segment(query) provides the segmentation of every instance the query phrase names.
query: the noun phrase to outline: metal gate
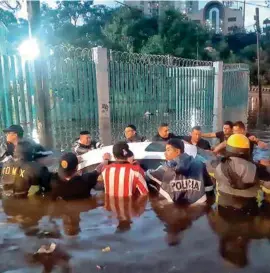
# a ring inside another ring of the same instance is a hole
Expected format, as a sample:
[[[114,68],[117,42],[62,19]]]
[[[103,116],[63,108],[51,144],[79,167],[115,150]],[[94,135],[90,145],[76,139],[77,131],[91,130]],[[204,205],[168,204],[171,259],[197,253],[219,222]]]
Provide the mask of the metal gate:
[[[168,122],[175,133],[182,134],[186,134],[192,126],[197,125],[211,128],[212,124],[213,116],[214,84],[214,70],[212,62],[207,62],[190,60],[168,56],[150,55],[134,54],[110,51],[109,60],[110,92],[111,116],[114,140],[122,137],[122,132],[125,126],[130,123],[135,123],[138,127],[140,131],[148,137],[154,134],[158,125],[162,122]]]
[[[49,85],[52,126],[54,141],[56,147],[61,147],[61,149],[66,149],[70,148],[72,141],[78,136],[80,131],[85,130],[90,130],[92,137],[97,137],[98,133],[98,115],[96,82],[95,65],[92,59],[92,49],[87,49],[60,47],[56,47],[52,49],[47,62],[49,74]]]
[[[0,120],[1,132],[6,127],[12,124],[21,124],[25,129],[27,134],[32,135],[36,126],[36,107],[35,98],[34,71],[31,62],[25,62],[18,56],[10,56],[2,55],[0,58]]]

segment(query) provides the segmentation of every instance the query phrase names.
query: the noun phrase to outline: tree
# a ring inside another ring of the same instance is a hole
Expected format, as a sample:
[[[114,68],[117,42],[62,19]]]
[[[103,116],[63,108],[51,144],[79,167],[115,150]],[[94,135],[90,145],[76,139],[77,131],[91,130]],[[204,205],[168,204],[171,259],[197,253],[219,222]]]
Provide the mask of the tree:
[[[6,10],[13,11],[11,12],[17,11],[21,9],[21,5],[20,1],[16,1],[12,2],[10,1],[0,1],[0,9],[1,7],[4,8]]]
[[[93,1],[61,1],[57,3],[57,7],[58,17],[63,23],[69,23],[73,24],[77,27],[78,20],[81,19],[83,20],[87,15],[90,11],[91,6],[93,3]]]
[[[146,25],[142,26],[142,25],[139,26],[141,20],[146,19],[141,11],[125,7],[119,7],[113,15],[110,21],[106,24],[102,30],[104,37],[105,41],[105,45],[110,48],[117,50],[129,51],[134,52],[132,51],[138,52],[140,48],[137,48],[136,46],[139,42],[143,43],[142,39],[141,39],[143,35],[139,35],[143,33],[142,27],[146,27]]]
[[[23,19],[19,19],[17,20],[13,12],[6,10],[0,9],[0,19],[8,29],[7,40],[12,45],[16,48],[17,48],[18,44],[28,36],[28,25],[27,21]]]
[[[17,23],[17,20],[13,12],[11,12],[7,10],[1,9],[0,7],[0,21],[6,25],[7,27],[11,24]]]
[[[76,19],[70,12],[71,5],[67,2],[62,5],[60,10],[50,8],[47,4],[42,4],[41,9],[41,13],[42,31],[47,43],[55,45],[62,43],[69,43],[74,46],[87,47],[91,47],[101,45],[103,45],[104,38],[101,30],[105,25],[106,22],[111,19],[111,15],[114,10],[103,5],[99,5],[93,6],[88,3],[84,3],[84,9],[81,8],[82,14],[78,13],[79,7],[75,13]],[[74,1],[73,5],[83,5]],[[76,24],[73,23],[75,19]],[[78,23],[80,19],[80,25]]]
[[[43,3],[41,7],[41,32],[47,44],[55,45],[60,44],[69,44],[77,47],[88,47],[101,46],[115,50],[142,53],[170,55],[192,59],[209,60],[215,61],[220,60],[227,62],[245,62],[250,64],[251,69],[251,81],[256,83],[256,32],[251,32],[247,33],[245,30],[237,28],[227,35],[213,33],[202,26],[191,21],[184,15],[174,10],[167,9],[159,16],[148,17],[144,15],[142,11],[126,6],[113,9],[103,5],[92,5],[93,1],[62,1],[57,3],[57,9],[52,9],[48,5]],[[8,39],[14,46],[28,35],[28,25],[26,20],[17,20],[12,12],[0,8],[0,19],[7,27],[9,31],[8,35]],[[270,68],[270,32],[268,26],[270,21],[264,20],[265,29],[261,38],[261,68],[264,83],[270,83],[270,78],[269,74]]]
[[[78,30],[81,38],[80,41],[81,46],[93,47],[96,46],[105,46],[104,41],[104,36],[102,30],[105,26],[111,19],[114,12],[114,10],[106,6],[102,5],[96,5],[91,7],[88,14],[84,18],[84,25],[80,26]]]
[[[197,50],[198,48],[199,59],[204,53],[204,49],[209,38],[209,34],[203,27],[192,22],[187,19],[187,17],[173,10],[167,10],[160,18],[158,22],[158,34],[152,37],[150,37],[143,47],[143,51],[146,53],[167,54],[182,57],[196,59],[197,57]]]
[[[28,37],[28,21],[25,20],[20,18],[16,23],[13,23],[8,26],[9,31],[8,36],[8,40],[16,49],[20,43]]]

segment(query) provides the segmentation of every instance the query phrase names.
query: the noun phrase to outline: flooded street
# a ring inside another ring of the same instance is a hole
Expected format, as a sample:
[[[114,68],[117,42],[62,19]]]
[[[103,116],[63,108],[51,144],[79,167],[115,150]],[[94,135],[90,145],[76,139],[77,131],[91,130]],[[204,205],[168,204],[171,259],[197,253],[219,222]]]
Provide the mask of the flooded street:
[[[165,207],[153,197],[147,199],[132,200],[106,199],[96,191],[92,199],[81,201],[68,201],[59,200],[53,203],[46,199],[14,200],[16,199],[1,200],[0,213],[0,273],[37,273],[41,272],[84,273],[96,272],[123,273],[138,273],[143,272],[171,273],[178,272],[197,273],[216,272],[223,273],[242,272],[249,273],[253,272],[268,273],[270,269],[269,261],[270,245],[270,207],[265,202],[258,213],[254,215],[245,213],[241,215],[219,209],[209,199],[209,205],[188,208],[172,206]],[[264,141],[270,142],[270,129],[269,115],[264,117],[264,124],[258,128],[254,122],[254,114],[252,111],[249,117],[249,129]],[[48,246],[38,252],[42,245]]]

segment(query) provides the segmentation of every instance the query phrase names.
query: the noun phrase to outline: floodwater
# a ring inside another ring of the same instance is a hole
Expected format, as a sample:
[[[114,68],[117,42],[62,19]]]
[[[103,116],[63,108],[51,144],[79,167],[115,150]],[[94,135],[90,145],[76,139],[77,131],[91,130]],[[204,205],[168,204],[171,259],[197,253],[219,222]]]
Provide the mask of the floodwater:
[[[134,200],[126,199],[107,199],[99,192],[95,192],[90,200],[76,201],[68,201],[59,200],[53,203],[44,198],[34,198],[27,200],[1,200],[0,213],[0,273],[39,273],[43,272],[88,273],[93,272],[130,273],[151,272],[164,273],[185,272],[192,273],[217,272],[222,273],[243,272],[248,273],[253,272],[268,273],[270,269],[269,261],[270,245],[270,212],[266,202],[261,208],[259,212],[255,214],[242,213],[242,215],[219,208],[210,200],[207,206],[185,208],[172,205],[167,206],[153,197]],[[255,132],[266,141],[270,142],[270,128],[266,121],[258,130],[254,124],[254,113],[250,114],[250,130]],[[51,246],[53,251],[49,254],[37,253],[42,245]]]

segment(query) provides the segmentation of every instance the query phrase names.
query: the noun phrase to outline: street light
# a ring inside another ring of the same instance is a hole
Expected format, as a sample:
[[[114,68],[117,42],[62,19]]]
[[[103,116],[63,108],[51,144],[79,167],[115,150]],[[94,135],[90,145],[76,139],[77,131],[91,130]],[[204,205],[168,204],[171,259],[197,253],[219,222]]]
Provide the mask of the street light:
[[[28,60],[33,60],[35,59],[39,56],[40,52],[39,46],[36,39],[32,38],[27,40],[26,40],[22,42],[18,49],[20,54],[23,59]]]

